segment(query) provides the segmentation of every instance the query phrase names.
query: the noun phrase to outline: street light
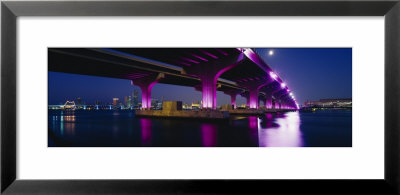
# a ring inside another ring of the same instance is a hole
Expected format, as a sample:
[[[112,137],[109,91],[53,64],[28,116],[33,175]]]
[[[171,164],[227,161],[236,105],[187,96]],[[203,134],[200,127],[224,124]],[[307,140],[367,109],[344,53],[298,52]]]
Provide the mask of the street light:
[[[278,76],[273,72],[270,72],[270,76],[275,80],[276,80]]]

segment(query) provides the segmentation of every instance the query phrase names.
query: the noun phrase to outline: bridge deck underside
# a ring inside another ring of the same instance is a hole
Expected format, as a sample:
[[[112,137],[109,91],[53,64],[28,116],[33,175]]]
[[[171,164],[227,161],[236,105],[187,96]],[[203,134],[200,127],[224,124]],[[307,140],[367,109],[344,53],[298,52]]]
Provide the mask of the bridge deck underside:
[[[97,76],[131,80],[146,76],[150,74],[159,73],[164,73],[165,77],[160,82],[160,83],[184,86],[195,87],[200,85],[200,79],[195,77],[181,74],[181,72],[175,69],[167,68],[121,58],[85,49],[49,49],[48,56],[48,71]],[[242,89],[238,86],[236,86],[232,83],[218,81],[219,86],[218,90],[223,91],[231,89]]]
[[[184,72],[185,68],[192,66],[198,66],[209,63],[211,64],[215,63],[227,56],[240,54],[242,51],[236,48],[49,48],[48,53],[48,71],[88,75],[132,80],[147,76],[151,74],[163,73],[165,77],[158,82],[160,83],[193,87],[201,86],[201,82],[199,78],[194,75],[189,75]],[[268,71],[248,58],[245,58],[237,65],[223,73],[218,81],[218,91],[241,90],[245,91],[247,90],[241,83],[269,77]],[[269,93],[278,91],[280,87],[279,81],[271,81],[273,82],[260,89],[260,95],[266,95]]]

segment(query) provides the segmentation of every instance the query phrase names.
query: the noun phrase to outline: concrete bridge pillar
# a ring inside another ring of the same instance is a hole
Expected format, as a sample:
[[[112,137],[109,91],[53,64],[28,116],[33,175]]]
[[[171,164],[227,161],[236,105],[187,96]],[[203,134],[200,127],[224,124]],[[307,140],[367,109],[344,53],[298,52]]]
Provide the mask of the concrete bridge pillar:
[[[267,76],[263,78],[249,78],[244,81],[243,82],[244,79],[239,80],[238,84],[243,87],[247,89],[249,93],[249,97],[248,99],[250,108],[258,108],[258,96],[261,88],[267,85],[272,82],[272,79],[268,76]]]
[[[237,83],[240,85],[248,89],[249,94],[248,99],[248,103],[250,108],[259,108],[259,94],[260,88],[268,84],[271,81],[268,79],[264,80],[264,79],[260,80],[256,80],[244,82]]]
[[[233,106],[236,110],[237,105],[236,107],[236,96],[244,91],[238,89],[236,90],[232,90],[224,91],[224,94],[229,95],[231,98],[231,105],[233,105]]]
[[[264,93],[266,98],[266,108],[270,109],[274,109],[278,107],[277,105],[278,105],[275,100],[276,98],[277,100],[277,96],[274,95],[276,94],[282,90],[282,89],[281,85],[277,82],[272,82],[272,83],[267,85],[267,86],[261,88],[260,91]],[[276,103],[276,106],[275,104]]]
[[[274,98],[275,96],[276,101],[276,105],[275,105],[278,109],[282,109],[283,108],[282,103],[283,105],[283,101],[285,97],[288,93],[286,89],[282,89],[278,91],[273,94]]]
[[[145,109],[150,109],[151,107],[151,91],[153,86],[161,79],[165,77],[166,76],[162,73],[157,73],[159,74],[153,74],[139,78],[135,79],[131,81],[132,85],[140,86],[138,87],[141,89],[142,95],[142,108]]]
[[[196,65],[190,66],[184,68],[184,73],[186,74],[195,76],[199,78],[201,82],[203,108],[210,108],[215,109],[217,106],[217,99],[216,95],[217,85],[217,80],[223,73],[239,64],[244,58],[244,53],[238,53],[240,54],[229,56],[225,56],[225,57],[212,62],[203,62]]]

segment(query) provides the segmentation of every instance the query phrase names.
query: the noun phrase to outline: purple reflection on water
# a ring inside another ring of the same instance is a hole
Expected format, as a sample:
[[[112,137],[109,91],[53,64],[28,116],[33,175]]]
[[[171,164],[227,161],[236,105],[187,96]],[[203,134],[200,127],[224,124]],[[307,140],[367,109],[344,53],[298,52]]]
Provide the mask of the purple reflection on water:
[[[255,116],[250,116],[248,117],[249,125],[250,129],[253,130],[258,128],[258,118]]]
[[[248,123],[250,130],[249,134],[251,139],[253,143],[258,143],[258,126],[259,120],[257,116],[249,116],[248,119]]]
[[[276,125],[266,125],[266,127],[262,127],[258,122],[258,132],[259,146],[262,147],[300,147],[304,145],[300,128],[301,121],[298,112],[287,112],[289,113],[284,113],[282,117],[276,117],[273,122]],[[266,118],[268,124],[270,120],[267,113]]]
[[[213,124],[202,124],[201,126],[202,138],[202,142],[204,147],[213,147],[217,145],[217,138],[216,140],[217,134],[217,126]]]
[[[150,119],[144,118],[140,118],[141,131],[142,137],[142,145],[145,146],[150,146],[152,141],[152,124]]]

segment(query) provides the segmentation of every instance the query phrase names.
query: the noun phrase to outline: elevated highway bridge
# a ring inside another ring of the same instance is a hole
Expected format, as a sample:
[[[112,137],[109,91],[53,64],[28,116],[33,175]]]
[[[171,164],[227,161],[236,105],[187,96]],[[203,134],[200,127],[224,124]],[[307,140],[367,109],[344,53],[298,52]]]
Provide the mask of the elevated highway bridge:
[[[298,106],[288,87],[282,80],[259,55],[254,49],[246,48],[48,48],[48,71],[117,78],[131,80],[132,84],[140,87],[142,94],[142,109],[149,109],[151,105],[151,94],[152,88],[156,83],[160,83],[192,87],[202,92],[203,108],[215,109],[217,105],[216,91],[221,91],[231,96],[231,103],[234,107],[237,94],[246,97],[249,108],[259,108],[259,101],[263,101],[266,108],[293,109],[298,109]]]

